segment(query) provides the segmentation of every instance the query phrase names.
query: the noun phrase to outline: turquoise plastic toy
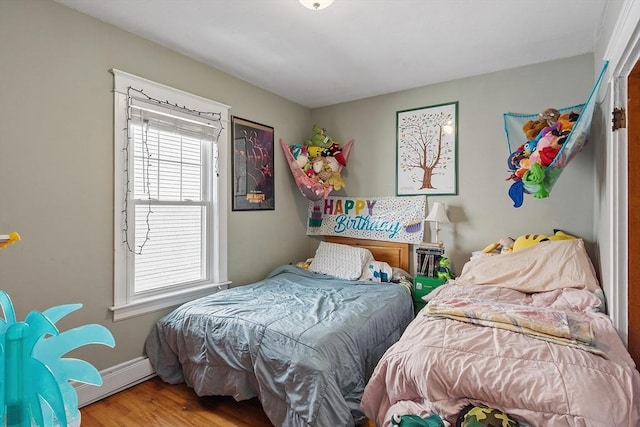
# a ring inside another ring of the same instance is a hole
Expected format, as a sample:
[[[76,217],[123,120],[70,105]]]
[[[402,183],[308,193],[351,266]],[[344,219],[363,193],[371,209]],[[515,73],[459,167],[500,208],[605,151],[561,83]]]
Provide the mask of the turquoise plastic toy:
[[[89,344],[101,344],[111,347],[116,346],[112,335],[105,327],[95,324],[81,326],[61,333],[55,325],[60,319],[82,307],[81,303],[56,306],[41,312],[31,311],[22,322],[17,322],[13,305],[6,291],[0,291],[0,304],[5,318],[0,318],[0,419],[6,427],[57,426],[80,426],[77,392],[68,381],[72,380],[97,386],[102,385],[102,379],[96,368],[88,362],[76,359],[61,357],[70,351]]]
[[[391,427],[445,427],[443,420],[436,414],[431,415],[426,418],[422,418],[416,415],[401,415],[394,414],[391,418]]]

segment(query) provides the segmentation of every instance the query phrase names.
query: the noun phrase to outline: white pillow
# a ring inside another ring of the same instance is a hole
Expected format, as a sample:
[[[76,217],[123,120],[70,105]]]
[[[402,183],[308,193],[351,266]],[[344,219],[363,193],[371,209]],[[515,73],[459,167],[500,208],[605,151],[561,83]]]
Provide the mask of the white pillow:
[[[358,280],[362,274],[364,266],[374,258],[368,249],[364,248],[326,242],[322,241],[319,246],[309,267],[309,271],[325,274],[347,280]]]

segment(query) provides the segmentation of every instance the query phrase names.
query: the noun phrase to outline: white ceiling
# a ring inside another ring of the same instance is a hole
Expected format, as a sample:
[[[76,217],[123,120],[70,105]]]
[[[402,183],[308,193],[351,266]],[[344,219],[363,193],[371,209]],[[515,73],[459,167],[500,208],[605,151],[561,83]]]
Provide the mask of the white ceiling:
[[[65,5],[172,49],[302,105],[314,108],[525,65],[592,52],[598,35],[607,0],[336,0],[328,9],[313,11],[305,8],[295,0],[55,0]]]

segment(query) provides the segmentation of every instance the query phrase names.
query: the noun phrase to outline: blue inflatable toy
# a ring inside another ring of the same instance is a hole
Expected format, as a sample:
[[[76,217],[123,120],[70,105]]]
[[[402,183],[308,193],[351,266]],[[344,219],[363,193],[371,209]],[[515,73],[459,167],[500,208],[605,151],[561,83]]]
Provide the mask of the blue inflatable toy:
[[[52,307],[42,312],[34,311],[30,312],[23,321],[16,321],[15,311],[11,300],[5,291],[0,291],[0,304],[4,317],[0,319],[0,419],[6,427],[30,427],[34,425],[43,427],[64,426],[80,426],[77,392],[69,381],[73,380],[98,386],[102,384],[102,378],[94,366],[85,361],[62,357],[68,352],[88,344],[101,344],[111,347],[116,346],[112,335],[105,327],[95,324],[81,326],[61,333],[55,325],[60,319],[82,307],[82,304],[69,304]]]

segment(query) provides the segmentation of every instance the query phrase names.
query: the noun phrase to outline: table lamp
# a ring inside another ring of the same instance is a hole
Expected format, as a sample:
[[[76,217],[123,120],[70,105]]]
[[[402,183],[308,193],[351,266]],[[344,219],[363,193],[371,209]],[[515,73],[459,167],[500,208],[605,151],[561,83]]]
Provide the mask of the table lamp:
[[[435,243],[439,245],[443,245],[439,240],[440,223],[449,223],[450,221],[446,213],[446,207],[444,203],[436,202],[433,205],[431,210],[427,216],[424,221],[435,222]]]

